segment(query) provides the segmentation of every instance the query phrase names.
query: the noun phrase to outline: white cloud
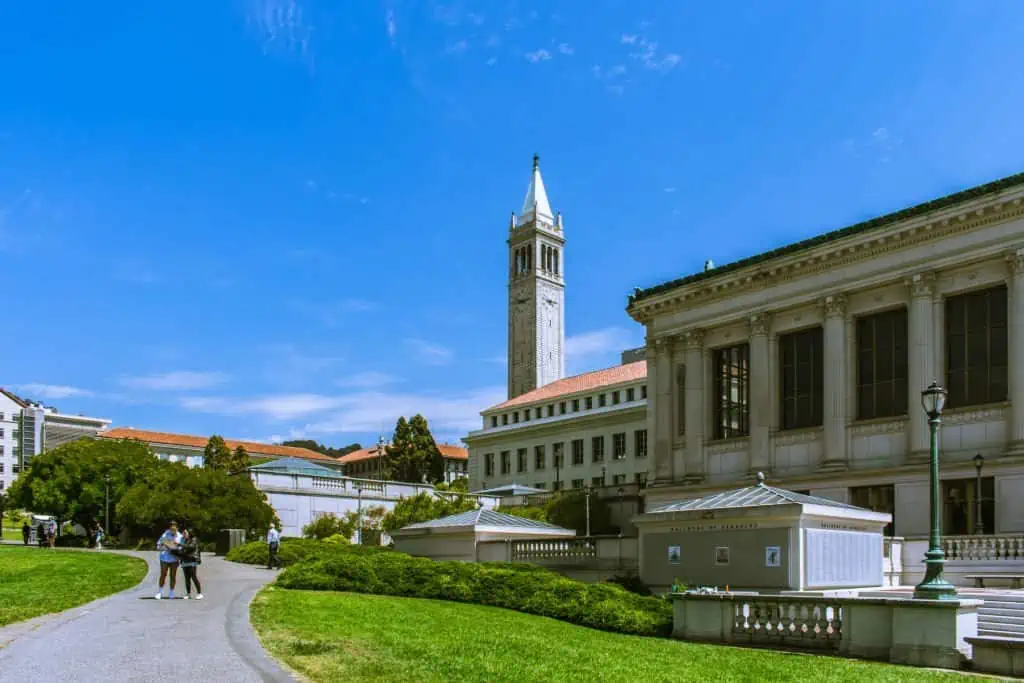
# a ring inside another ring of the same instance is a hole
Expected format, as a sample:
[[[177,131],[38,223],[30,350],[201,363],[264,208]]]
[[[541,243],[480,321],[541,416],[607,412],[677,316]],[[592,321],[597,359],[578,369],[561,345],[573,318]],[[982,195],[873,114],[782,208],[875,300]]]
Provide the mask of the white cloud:
[[[464,53],[468,47],[468,42],[463,39],[447,44],[445,48],[445,53],[450,54],[456,54],[456,55]]]
[[[562,43],[558,44],[557,48],[560,53],[564,55],[570,55],[574,54],[574,48],[567,43]]]
[[[195,397],[183,399],[180,404],[187,409],[199,412],[235,416],[251,416],[280,421],[304,419],[304,425],[288,427],[289,439],[335,434],[377,432],[383,429],[389,431],[399,416],[409,416],[419,413],[427,418],[436,434],[461,434],[481,426],[479,412],[506,399],[505,387],[488,387],[466,392],[443,395],[436,393],[400,393],[369,391],[333,396],[318,394],[285,394],[253,398]]]
[[[210,388],[227,382],[230,378],[226,373],[220,372],[182,371],[172,371],[153,375],[125,377],[120,379],[120,384],[125,387],[158,391],[189,391]]]
[[[314,29],[312,22],[308,20],[304,7],[296,0],[248,0],[246,8],[247,21],[256,31],[265,52],[279,51],[296,53],[304,59],[310,55],[311,40]]]
[[[75,397],[84,397],[95,396],[94,392],[87,390],[75,387],[63,385],[55,385],[39,383],[28,383],[24,384],[15,385],[15,390],[25,394],[24,398],[39,400],[56,400]]]
[[[295,310],[319,319],[322,324],[328,327],[337,327],[351,322],[350,314],[367,312],[377,309],[376,303],[365,299],[357,298],[348,298],[337,301],[323,302],[295,301],[290,304]]]
[[[320,378],[326,373],[335,369],[344,360],[341,356],[312,353],[290,344],[266,345],[260,350],[268,356],[264,375],[266,380],[275,384],[294,387],[312,378]]]
[[[619,327],[610,327],[602,329],[566,337],[566,359],[576,361],[597,355],[620,352],[634,345],[636,335],[629,330]]]
[[[633,34],[622,34],[619,41],[623,44],[631,45],[636,43],[640,36]]]
[[[386,13],[386,30],[392,47],[396,47],[397,33],[397,26],[393,10],[389,8]]]
[[[524,55],[526,59],[532,63],[536,63],[542,61],[550,60],[551,56],[550,52],[543,48],[535,51],[527,53]]]
[[[397,377],[384,373],[371,371],[357,373],[352,375],[338,380],[337,384],[342,387],[369,389],[380,387],[384,385],[395,383],[401,381]]]
[[[281,394],[255,398],[205,397],[185,397],[180,400],[180,405],[186,409],[198,412],[232,416],[257,415],[276,420],[285,420],[302,418],[338,407],[344,402],[344,398],[315,394]]]
[[[431,365],[444,365],[450,362],[454,354],[450,349],[434,343],[419,339],[407,339],[404,343],[408,346],[425,362]]]

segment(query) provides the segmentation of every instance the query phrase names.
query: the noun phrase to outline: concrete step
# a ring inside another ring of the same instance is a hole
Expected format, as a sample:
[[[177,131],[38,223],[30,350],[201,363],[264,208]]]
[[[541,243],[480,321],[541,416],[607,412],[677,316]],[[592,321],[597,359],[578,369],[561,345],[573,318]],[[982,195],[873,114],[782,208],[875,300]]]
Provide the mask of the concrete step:
[[[1024,610],[1013,609],[1009,609],[1001,607],[983,607],[978,610],[979,620],[986,617],[993,618],[1024,618]]]
[[[979,623],[978,635],[985,636],[994,636],[1007,638],[1024,639],[1024,630],[1018,631],[1016,630],[1012,631],[996,628],[983,628]]]
[[[1014,615],[1010,616],[1002,615],[996,615],[978,612],[978,623],[995,623],[1007,625],[1013,624],[1024,627],[1024,615]]]

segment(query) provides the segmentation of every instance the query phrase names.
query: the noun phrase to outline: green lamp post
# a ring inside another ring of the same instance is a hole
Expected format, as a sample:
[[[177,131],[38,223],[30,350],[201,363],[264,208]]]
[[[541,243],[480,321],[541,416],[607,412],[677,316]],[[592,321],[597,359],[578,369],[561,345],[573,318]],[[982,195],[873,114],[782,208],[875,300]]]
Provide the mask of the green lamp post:
[[[958,598],[956,588],[943,578],[943,567],[945,563],[945,556],[941,543],[940,512],[940,495],[938,434],[947,393],[945,389],[933,381],[930,386],[922,392],[922,406],[928,417],[930,433],[930,508],[931,526],[929,540],[929,548],[925,555],[926,572],[923,581],[915,587],[914,597],[920,599],[933,599],[937,600]]]

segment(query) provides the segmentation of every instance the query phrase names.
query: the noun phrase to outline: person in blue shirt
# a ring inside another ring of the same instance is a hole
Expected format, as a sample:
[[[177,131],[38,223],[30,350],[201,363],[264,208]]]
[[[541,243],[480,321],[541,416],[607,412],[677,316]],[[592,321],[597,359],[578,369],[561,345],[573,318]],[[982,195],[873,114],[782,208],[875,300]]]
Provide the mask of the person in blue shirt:
[[[176,581],[176,576],[180,558],[171,551],[179,549],[184,538],[178,530],[177,523],[172,520],[169,524],[169,528],[162,534],[157,543],[157,548],[160,552],[160,568],[159,589],[154,598],[158,600],[162,598],[163,590],[168,573],[170,574],[170,588],[167,598],[173,598]]]

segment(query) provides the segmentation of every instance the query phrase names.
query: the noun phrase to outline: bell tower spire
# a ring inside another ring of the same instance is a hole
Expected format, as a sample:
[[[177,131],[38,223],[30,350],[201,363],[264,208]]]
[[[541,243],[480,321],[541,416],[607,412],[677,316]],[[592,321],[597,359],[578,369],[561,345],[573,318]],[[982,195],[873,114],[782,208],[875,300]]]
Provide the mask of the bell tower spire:
[[[564,377],[565,373],[564,350],[564,239],[561,215],[552,211],[539,167],[539,156],[534,154],[529,187],[521,211],[511,219],[509,232],[508,396],[512,398]]]

